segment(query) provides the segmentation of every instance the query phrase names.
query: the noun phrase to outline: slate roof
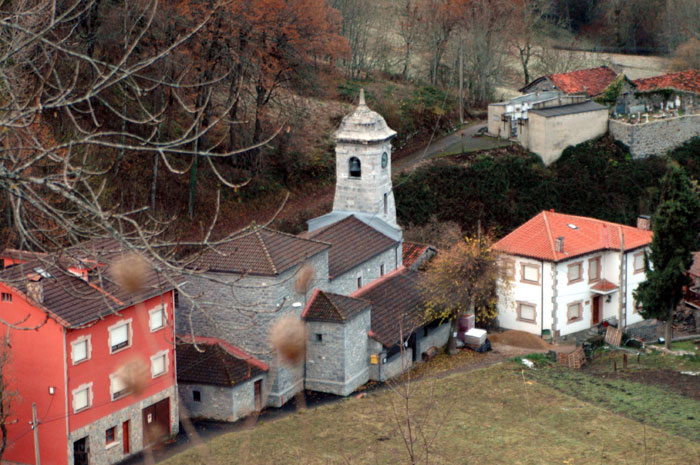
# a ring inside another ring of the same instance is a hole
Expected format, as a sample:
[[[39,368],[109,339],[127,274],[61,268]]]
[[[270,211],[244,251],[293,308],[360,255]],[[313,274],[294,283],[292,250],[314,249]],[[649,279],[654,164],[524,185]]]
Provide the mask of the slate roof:
[[[604,110],[607,111],[607,107],[590,100],[582,103],[577,103],[553,107],[549,107],[538,109],[530,109],[530,113],[541,115],[545,117],[553,117],[587,112]]]
[[[584,93],[592,97],[600,94],[616,79],[617,75],[614,71],[606,66],[602,66],[595,68],[572,71],[572,72],[552,74],[541,77],[533,81],[521,89],[520,92],[525,92],[533,85],[546,79],[553,83],[559,89],[567,94]]]
[[[176,349],[177,375],[177,383],[186,383],[223,386],[234,386],[268,371],[269,367],[262,362],[250,356],[241,350],[223,341],[213,338],[205,338],[197,337],[197,346],[202,352],[198,351],[192,341],[179,342]]]
[[[258,228],[252,231],[244,233],[228,242],[207,250],[194,260],[193,266],[201,270],[217,272],[245,273],[268,276],[275,276],[287,270],[309,258],[329,248],[330,244],[316,240],[304,238],[266,228]]]
[[[665,89],[669,89],[700,94],[700,71],[694,70],[685,71],[647,78],[632,81],[637,86],[637,90],[641,92],[651,92]]]
[[[88,282],[68,271],[63,257],[57,259],[51,255],[44,258],[35,258],[6,269],[0,273],[0,281],[13,288],[20,293],[27,297],[27,283],[32,282],[41,283],[43,292],[43,302],[36,304],[65,327],[77,327],[105,317],[114,312],[163,294],[174,288],[154,271],[146,273],[142,282],[142,290],[138,292],[128,292],[112,281],[109,271],[109,262],[97,268],[97,273],[93,273]]]
[[[528,257],[553,262],[557,262],[601,250],[620,250],[622,232],[624,234],[625,250],[631,250],[649,245],[652,239],[652,232],[650,231],[591,218],[564,214],[551,211],[543,211],[494,244],[493,248],[504,253]],[[564,237],[564,245],[563,252],[555,252],[555,242],[558,237]]]
[[[310,321],[320,321],[341,323],[351,319],[358,314],[372,307],[368,301],[327,292],[316,289],[302,313],[301,318]]]
[[[374,229],[352,215],[320,229],[304,234],[308,237],[331,244],[329,255],[329,277],[333,279],[354,268],[364,262],[397,245],[396,241]]]
[[[419,286],[421,273],[401,267],[353,293],[350,297],[369,301],[372,307],[371,314],[371,336],[386,347],[390,347],[400,342],[402,333],[406,337],[425,322],[424,311],[426,305]]]

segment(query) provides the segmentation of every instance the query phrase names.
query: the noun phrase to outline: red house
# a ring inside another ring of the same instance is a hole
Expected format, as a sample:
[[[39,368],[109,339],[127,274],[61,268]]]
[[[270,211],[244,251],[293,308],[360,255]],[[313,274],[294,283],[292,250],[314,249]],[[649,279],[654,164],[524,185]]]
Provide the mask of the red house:
[[[128,292],[111,280],[110,267],[113,260],[121,255],[120,247],[114,241],[101,241],[60,256],[16,254],[12,252],[0,254],[7,268],[0,273],[0,331],[11,357],[3,372],[12,395],[8,420],[7,447],[2,458],[4,462],[35,463],[35,435],[43,464],[112,464],[178,431],[178,410],[174,342],[174,292],[155,272],[145,273],[139,291]],[[37,417],[36,436],[33,427],[33,403]]]

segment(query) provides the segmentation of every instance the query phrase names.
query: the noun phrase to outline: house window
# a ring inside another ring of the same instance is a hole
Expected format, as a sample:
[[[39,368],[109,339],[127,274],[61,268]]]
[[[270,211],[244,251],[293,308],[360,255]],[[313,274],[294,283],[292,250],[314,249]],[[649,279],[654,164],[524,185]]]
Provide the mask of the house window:
[[[357,278],[357,287],[359,290],[362,286],[362,278],[361,276]]]
[[[385,268],[384,264],[380,264],[380,277],[384,275],[385,273]]]
[[[90,407],[92,400],[92,383],[88,383],[80,386],[72,391],[73,401],[73,407],[74,413],[81,411]]]
[[[316,342],[322,342],[323,338],[323,335],[319,333],[317,333],[316,332],[315,337]]]
[[[166,322],[165,312],[163,306],[159,306],[149,311],[149,327],[151,332],[159,330],[165,327],[165,320]]]
[[[2,292],[1,298],[2,300],[2,302],[12,302],[12,294],[10,293]]]
[[[356,178],[360,178],[361,176],[361,164],[360,160],[356,157],[351,157],[349,160],[349,173],[350,177]]]
[[[568,304],[567,309],[567,320],[569,323],[578,321],[582,320],[582,306],[581,302],[577,302]]]
[[[128,394],[128,390],[127,386],[122,377],[117,374],[111,374],[110,377],[110,391],[112,400],[116,400],[127,395]]]
[[[192,390],[193,400],[195,402],[201,402],[201,392],[196,390],[194,390],[193,392]]]
[[[168,371],[168,355],[167,350],[158,353],[151,358],[151,370],[152,378],[155,378],[164,374]]]
[[[389,194],[385,193],[383,195],[383,205],[384,215],[387,215],[388,213],[388,195]]]
[[[600,257],[596,257],[589,260],[588,267],[588,277],[590,282],[598,281],[600,278]]]
[[[578,262],[573,264],[568,265],[568,284],[576,283],[582,280],[582,262]]]
[[[109,338],[110,352],[113,353],[130,346],[131,332],[131,320],[119,323],[109,328]]]
[[[178,290],[174,290],[173,293],[174,308],[179,308],[179,300],[180,298]]]
[[[642,251],[635,254],[634,255],[634,273],[637,273],[644,272],[645,266],[645,252]]]
[[[106,445],[111,445],[109,444],[116,442],[115,427],[111,427],[106,430],[105,435]]]
[[[521,282],[536,284],[539,284],[539,267],[535,265],[527,264],[521,264]]]
[[[89,336],[84,336],[77,339],[71,343],[71,354],[72,364],[74,365],[89,359],[91,355],[91,345]]]
[[[512,260],[507,260],[507,259],[502,261],[502,272],[504,277],[509,280],[513,280],[515,277],[515,262]]]
[[[529,323],[536,323],[536,305],[531,303],[525,302],[517,302],[517,320]]]

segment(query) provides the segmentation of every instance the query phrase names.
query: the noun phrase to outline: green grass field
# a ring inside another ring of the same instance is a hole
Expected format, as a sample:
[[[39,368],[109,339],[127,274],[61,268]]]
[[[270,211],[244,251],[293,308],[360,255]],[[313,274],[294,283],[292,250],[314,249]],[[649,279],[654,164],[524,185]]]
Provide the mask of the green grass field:
[[[699,403],[651,386],[631,386],[620,380],[613,383],[593,382],[594,376],[555,368],[542,368],[534,375],[512,361],[488,368],[455,374],[442,379],[426,379],[412,384],[409,404],[413,430],[423,427],[414,446],[420,457],[418,463],[461,464],[700,464]],[[224,435],[172,458],[165,463],[172,465],[224,464],[411,464],[399,424],[405,429],[406,408],[399,393],[383,390],[299,413],[243,431]],[[650,414],[638,418],[634,412],[641,407]],[[430,462],[424,459],[428,450]]]

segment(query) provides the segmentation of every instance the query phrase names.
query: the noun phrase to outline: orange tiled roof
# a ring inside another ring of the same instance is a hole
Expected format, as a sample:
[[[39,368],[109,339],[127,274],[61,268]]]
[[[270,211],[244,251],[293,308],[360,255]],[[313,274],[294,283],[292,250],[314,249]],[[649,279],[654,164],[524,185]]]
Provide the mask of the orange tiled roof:
[[[624,232],[625,249],[630,250],[645,246],[651,243],[653,232],[632,227],[596,219],[559,213],[551,211],[543,211],[494,244],[494,250],[509,254],[556,262],[600,250],[620,250],[621,237]],[[564,238],[563,252],[555,252],[555,241],[560,237]]]
[[[695,93],[700,93],[700,71],[694,70],[689,70],[680,72],[667,74],[633,81],[639,91],[643,92],[647,92],[665,89],[671,89]]]
[[[429,245],[407,242],[404,242],[402,249],[402,263],[406,268],[410,268],[430,247]]]
[[[592,286],[591,285],[591,290],[593,290],[601,292],[609,292],[618,289],[618,285],[615,284],[605,279],[602,279]]]
[[[601,67],[574,71],[566,73],[562,73],[549,75],[547,77],[554,85],[562,91],[568,94],[581,93],[585,93],[592,97],[600,94],[616,79],[617,75],[613,70],[605,66]]]

